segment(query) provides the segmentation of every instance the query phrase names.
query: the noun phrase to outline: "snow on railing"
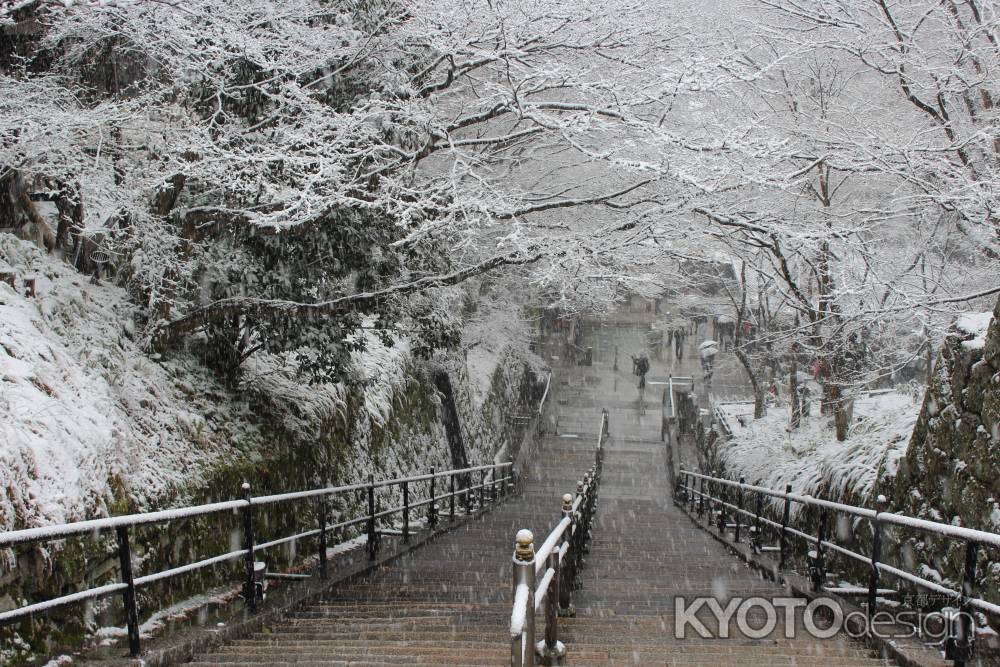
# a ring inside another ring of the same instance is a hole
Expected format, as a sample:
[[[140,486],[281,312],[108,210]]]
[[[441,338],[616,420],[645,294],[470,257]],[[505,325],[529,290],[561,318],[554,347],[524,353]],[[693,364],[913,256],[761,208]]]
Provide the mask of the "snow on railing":
[[[251,497],[249,483],[242,484],[243,499],[173,509],[74,522],[5,532],[0,532],[0,548],[10,548],[23,544],[58,540],[85,535],[89,537],[111,530],[116,532],[121,570],[121,581],[34,603],[0,613],[0,626],[63,606],[122,592],[126,614],[130,655],[137,656],[140,651],[138,615],[135,600],[136,588],[241,558],[245,561],[243,596],[249,608],[255,612],[266,572],[255,560],[255,553],[307,538],[318,538],[318,573],[321,578],[327,578],[327,537],[330,532],[365,524],[369,559],[377,558],[380,534],[400,534],[404,542],[410,542],[410,512],[427,507],[426,524],[432,529],[437,524],[439,504],[447,502],[448,520],[456,520],[456,502],[463,501],[468,515],[476,504],[481,509],[505,496],[513,480],[513,462],[503,462],[398,478],[348,485],[256,497]],[[128,531],[132,528],[153,524],[163,524],[227,512],[242,518],[243,548],[158,572],[134,577]],[[255,541],[253,516],[255,508],[310,499],[318,499],[318,527],[261,543]],[[333,524],[327,522],[328,499],[334,496],[361,490],[367,491],[368,511],[363,515]],[[376,510],[376,490],[398,486],[403,499],[402,504],[380,511]],[[401,514],[402,531],[379,529],[379,520]],[[411,484],[424,484],[429,497],[411,503],[409,493]],[[448,482],[448,491],[441,493],[435,488],[438,480]],[[480,476],[477,484],[473,479],[477,472]]]
[[[549,394],[552,375],[551,371],[547,372],[545,387],[537,409],[537,415],[541,416],[544,410],[546,403],[547,398]]]
[[[582,565],[582,554],[589,537],[603,462],[603,443],[609,433],[607,409],[602,411],[594,457],[594,464],[577,484],[576,495],[566,493],[562,499],[562,517],[536,552],[533,534],[527,529],[519,530],[516,536],[513,560],[513,585],[515,593],[510,623],[511,645],[511,666],[534,666],[536,647],[544,661],[551,663],[565,655],[565,647],[558,639],[558,611],[561,605],[568,605],[571,596],[572,582]],[[535,647],[535,615],[544,610],[546,617],[545,640]]]
[[[561,545],[565,531],[572,524],[572,517],[567,513],[551,532],[536,553],[536,575],[543,569],[550,555],[557,544]],[[581,499],[578,497],[577,502]]]
[[[883,495],[877,498],[878,509],[859,507],[791,492],[791,484],[783,492],[737,481],[681,469],[675,500],[680,505],[690,504],[689,510],[700,518],[708,510],[709,522],[714,516],[720,534],[733,527],[735,542],[740,542],[741,527],[746,529],[753,552],[775,551],[779,553],[779,570],[784,567],[790,555],[788,537],[799,538],[812,548],[808,553],[810,579],[814,590],[833,591],[825,586],[827,571],[825,552],[831,552],[867,566],[870,572],[866,596],[867,613],[870,621],[878,611],[878,599],[885,596],[879,585],[882,573],[910,585],[952,599],[954,606],[943,609],[957,619],[949,631],[945,644],[946,658],[963,665],[974,653],[975,620],[971,612],[976,610],[1000,619],[1000,605],[973,596],[976,577],[978,550],[982,547],[1000,548],[1000,534],[902,515],[885,511],[887,500]],[[895,526],[942,538],[965,542],[965,558],[961,589],[957,590],[883,562],[881,550],[885,526]],[[829,513],[841,514],[869,521],[872,531],[871,555],[865,555],[831,542]],[[814,508],[819,516],[816,536],[789,526],[792,503]],[[781,521],[774,521],[763,514],[763,498],[770,498],[783,501]],[[765,547],[760,543],[764,526],[776,532],[779,538],[779,547]],[[748,497],[757,499],[754,509],[747,508]],[[732,511],[734,524],[726,515]],[[729,498],[729,491],[735,492],[735,498]]]
[[[510,627],[510,635],[512,639],[520,638],[524,631],[529,604],[532,604],[530,599],[532,592],[532,588],[528,583],[522,582],[517,584],[515,591]]]

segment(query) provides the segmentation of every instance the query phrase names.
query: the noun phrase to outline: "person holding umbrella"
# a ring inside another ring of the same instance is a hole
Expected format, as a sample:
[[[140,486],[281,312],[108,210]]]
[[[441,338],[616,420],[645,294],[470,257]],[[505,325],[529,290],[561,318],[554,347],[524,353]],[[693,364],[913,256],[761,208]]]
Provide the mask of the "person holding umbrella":
[[[699,347],[699,355],[705,380],[709,380],[712,376],[714,363],[715,358],[719,350],[719,345],[717,341],[713,340],[705,340]]]

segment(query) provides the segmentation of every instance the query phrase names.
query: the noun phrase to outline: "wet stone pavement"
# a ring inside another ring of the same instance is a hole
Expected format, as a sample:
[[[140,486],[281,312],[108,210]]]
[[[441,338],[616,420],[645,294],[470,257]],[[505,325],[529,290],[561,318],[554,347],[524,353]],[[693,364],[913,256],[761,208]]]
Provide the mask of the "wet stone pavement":
[[[607,442],[593,541],[582,577],[583,588],[574,594],[575,617],[560,620],[560,634],[567,647],[567,665],[771,665],[805,667],[883,665],[862,646],[842,638],[815,640],[799,631],[796,639],[784,639],[782,622],[770,636],[757,639],[735,633],[728,639],[700,637],[688,626],[688,639],[675,639],[675,596],[781,596],[783,591],[742,564],[669,502],[665,449],[660,439],[660,411],[656,385],[650,388],[641,406],[628,354],[643,347],[648,324],[607,322],[584,325],[584,341],[595,350],[592,367],[559,367],[556,398],[549,408],[559,434],[544,438],[522,494],[485,515],[439,537],[389,565],[337,585],[317,601],[305,605],[274,626],[195,659],[197,667],[228,665],[400,665],[497,666],[509,663],[508,627],[511,613],[511,556],[515,531],[530,527],[539,544],[558,519],[561,498],[592,463],[601,408],[609,408],[611,437]],[[650,377],[700,374],[693,340],[684,363],[652,357]],[[698,616],[715,636],[717,628],[704,608]],[[736,368],[728,384],[742,390]],[[614,345],[619,349],[619,370],[614,369]],[[544,625],[540,617],[537,636],[542,637]],[[722,364],[717,378],[728,376]]]
[[[800,619],[794,619],[796,639],[786,639],[781,609],[775,631],[765,638],[742,636],[735,621],[729,624],[730,638],[718,638],[718,625],[706,606],[696,615],[713,637],[703,639],[691,625],[685,626],[685,639],[676,639],[675,598],[680,595],[690,602],[700,595],[722,598],[740,598],[784,596],[784,590],[735,559],[708,533],[694,525],[669,499],[665,447],[660,438],[659,396],[642,414],[630,361],[621,363],[623,345],[640,346],[645,327],[594,324],[583,332],[594,348],[594,365],[570,370],[587,381],[572,383],[586,387],[587,402],[617,406],[610,410],[612,436],[605,448],[604,466],[591,552],[582,575],[583,587],[575,596],[576,618],[564,619],[559,629],[568,651],[567,665],[794,665],[799,667],[833,665],[884,665],[862,645],[842,637],[819,640],[806,635]],[[745,396],[746,386],[736,360],[722,356],[713,379],[713,395],[722,384],[725,397]],[[650,375],[689,375],[700,381],[700,366],[691,340],[691,347],[680,364],[671,358],[659,364],[654,355]],[[761,628],[767,619],[758,607],[749,612],[750,626]],[[619,371],[613,370],[613,344],[619,344]],[[622,399],[622,393],[635,397],[632,401]]]

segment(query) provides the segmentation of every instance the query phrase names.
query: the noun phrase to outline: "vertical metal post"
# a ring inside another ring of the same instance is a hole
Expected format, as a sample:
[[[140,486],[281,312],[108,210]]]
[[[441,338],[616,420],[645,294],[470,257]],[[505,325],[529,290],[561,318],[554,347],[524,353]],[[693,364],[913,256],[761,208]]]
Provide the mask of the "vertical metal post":
[[[129,655],[136,658],[141,652],[139,626],[131,554],[127,526],[118,526],[116,531],[121,571],[121,580],[127,587],[121,592],[126,615],[129,646]]]
[[[959,626],[960,634],[955,641],[956,645],[951,648],[956,655],[954,662],[955,667],[965,667],[967,660],[973,658],[975,635],[975,629],[973,625],[972,608],[969,604],[974,588],[977,564],[978,542],[968,542],[966,546],[963,582],[962,587],[962,600],[960,606]]]
[[[672,442],[667,441],[665,447],[665,453],[667,461],[667,476],[668,486],[672,491],[676,499],[679,492],[679,479],[674,468],[674,452]]]
[[[697,514],[700,519],[704,512],[705,488],[705,478],[701,476],[700,481],[700,488],[698,506]]]
[[[581,499],[578,508],[579,515],[577,524],[576,541],[572,548],[574,560],[574,585],[576,585],[583,561],[583,548],[586,541],[586,534],[589,529],[587,515],[587,499],[584,495],[585,488],[583,480],[577,481],[576,496]]]
[[[563,544],[567,541],[567,532],[564,533],[549,555],[547,565],[553,569],[553,576],[547,589],[545,605],[546,617],[545,640],[541,648],[543,663],[548,664],[559,664],[566,653],[565,647],[558,637],[558,614],[560,606],[561,586],[561,563],[560,556]],[[567,513],[567,497],[570,501],[569,508],[571,509],[572,497],[567,494],[562,499],[562,513],[564,517]]]
[[[449,521],[454,522],[456,517],[455,512],[456,499],[455,480],[454,472],[449,475]]]
[[[572,508],[574,498],[572,494],[566,493],[562,499],[562,518],[569,517],[571,522],[564,534],[564,540],[569,542],[570,546],[569,558],[567,559],[568,571],[564,573],[560,572],[559,605],[562,611],[568,613],[571,606],[571,597],[572,585],[575,574],[573,570],[574,554],[575,547],[573,542],[578,525],[577,519],[574,515]]]
[[[718,493],[719,489],[717,481],[715,479],[716,472],[712,470],[712,478],[708,483],[708,524],[711,525],[718,510],[717,505]]]
[[[828,522],[828,510],[823,509],[821,512],[816,547],[816,561],[815,565],[816,569],[816,575],[813,582],[813,591],[819,591],[822,587],[826,579],[825,560],[823,542],[827,540]]]
[[[243,518],[245,561],[245,569],[244,594],[245,600],[251,612],[257,612],[257,598],[254,577],[254,571],[255,557],[254,553],[255,541],[253,517],[253,506],[251,502],[251,488],[249,482],[244,482],[241,487],[246,504],[243,509]]]
[[[665,388],[662,395],[660,423],[661,438],[661,442],[667,442],[667,427],[666,425],[667,421],[664,415],[667,403],[667,395],[668,389]]]
[[[584,529],[582,539],[581,554],[588,554],[590,550],[589,540],[591,529],[592,504],[594,493],[592,482],[592,473],[588,471],[584,476],[583,482],[584,500],[581,504],[584,518]]]
[[[788,496],[791,492],[791,485],[786,483],[785,494],[786,494],[782,518],[781,532],[779,542],[780,548],[779,569],[784,569],[788,555],[787,530],[790,518],[790,507],[791,501]]]
[[[735,522],[734,541],[739,544],[740,538],[741,523],[742,517],[742,512],[744,508],[744,491],[745,477],[741,476],[739,479],[740,486],[737,493],[737,504],[738,510],[735,514]]]
[[[876,517],[872,519],[873,537],[871,561],[871,568],[869,576],[867,603],[867,612],[870,628],[872,619],[877,610],[877,590],[880,577],[878,566],[881,556],[882,529],[881,522],[878,517],[878,513],[884,512],[888,502],[884,495],[879,495],[876,500]]]
[[[435,469],[432,467],[430,472],[431,476],[429,483],[430,501],[428,512],[428,526],[433,529],[437,523],[436,499],[435,486]]]
[[[471,515],[473,511],[473,499],[472,495],[473,491],[472,487],[473,485],[473,473],[465,473],[466,477],[466,486],[464,492],[464,497],[466,508],[466,514]]]
[[[689,511],[693,513],[696,508],[696,491],[697,481],[691,473],[687,473],[687,491],[689,495]]]
[[[319,575],[321,579],[328,579],[327,546],[327,526],[328,500],[326,496],[321,496],[319,500],[319,505],[318,509],[319,517]]]
[[[403,518],[402,537],[404,544],[409,544],[410,540],[409,521],[409,483],[403,480],[402,484],[403,506]]]
[[[369,559],[375,561],[378,549],[376,529],[375,507],[374,486],[374,475],[370,475],[367,490],[368,516],[367,533],[367,547]]]
[[[534,611],[535,569],[533,539],[532,533],[527,530],[520,530],[516,536],[515,549],[513,557],[513,596],[516,600],[518,588],[523,586],[527,591],[527,597],[523,630],[520,636],[512,638],[511,649],[511,667],[534,667],[535,657],[535,624]]]
[[[541,646],[541,655],[543,664],[557,664],[566,654],[565,646],[558,638],[558,622],[560,563],[559,554],[561,545],[557,545],[548,556],[547,566],[553,568],[555,574],[550,581],[546,592],[545,609],[546,618],[545,639]]]
[[[479,487],[479,505],[481,510],[485,506],[486,490],[486,486],[487,470],[482,470],[480,477],[481,477]]]
[[[761,518],[763,513],[763,494],[759,492],[755,493],[755,514],[751,541],[754,552],[759,554],[763,536],[762,531],[763,527]]]
[[[720,534],[724,537],[728,526],[728,520],[726,503],[728,499],[728,486],[721,481],[717,482],[719,503],[718,529]]]

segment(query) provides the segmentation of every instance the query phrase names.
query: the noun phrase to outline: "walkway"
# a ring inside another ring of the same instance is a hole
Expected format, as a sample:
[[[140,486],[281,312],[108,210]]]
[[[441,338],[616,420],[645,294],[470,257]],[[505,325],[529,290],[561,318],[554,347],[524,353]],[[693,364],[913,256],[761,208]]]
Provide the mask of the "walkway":
[[[574,597],[578,615],[560,625],[572,665],[731,665],[736,666],[765,665],[807,667],[883,664],[860,645],[841,638],[820,641],[804,636],[786,641],[781,624],[774,636],[757,640],[736,635],[728,639],[701,639],[688,627],[689,639],[675,640],[674,596],[767,597],[784,595],[781,587],[760,577],[729,554],[710,534],[694,525],[668,498],[665,446],[660,442],[659,409],[647,409],[645,416],[638,414],[638,402],[621,401],[621,385],[629,383],[627,394],[638,395],[631,376],[613,371],[599,342],[609,334],[621,344],[637,344],[642,328],[593,327],[589,335],[595,343],[595,367],[573,371],[587,375],[597,401],[618,406],[611,410],[612,438],[606,449],[594,539],[583,577],[583,589]],[[700,375],[698,359],[691,349],[682,364],[663,363],[675,375]],[[740,377],[731,361],[722,358],[720,365],[732,391],[739,391]],[[716,626],[703,614],[698,615],[711,630]],[[654,358],[652,374],[660,370]],[[616,376],[620,390],[613,390]]]
[[[563,437],[547,438],[541,445],[541,461],[520,497],[396,560],[393,564],[334,587],[322,600],[307,605],[272,628],[203,656],[192,663],[199,667],[226,665],[324,666],[445,665],[452,667],[509,664],[510,649],[507,634],[511,611],[511,557],[516,530],[527,526],[543,537],[550,531],[561,509],[561,494],[575,490],[577,478],[591,466],[600,413],[589,408],[582,411],[560,410]]]
[[[864,666],[880,664],[859,645],[840,639],[674,639],[674,595],[760,596],[782,595],[782,590],[739,563],[707,533],[699,529],[669,502],[657,399],[641,415],[627,350],[639,349],[646,325],[589,326],[584,332],[595,353],[594,366],[563,369],[555,406],[561,436],[547,438],[524,493],[486,516],[440,538],[382,569],[337,586],[321,600],[306,606],[273,628],[199,658],[194,665],[400,665],[497,666],[509,663],[507,632],[511,607],[510,585],[512,540],[517,528],[530,527],[541,540],[557,518],[561,493],[574,489],[576,478],[590,465],[601,406],[610,408],[611,437],[607,444],[592,550],[583,573],[584,588],[575,594],[576,617],[560,623],[570,665],[713,665]],[[674,375],[697,373],[697,358],[692,352],[684,364],[674,366]],[[621,370],[613,370],[613,344],[619,344]],[[654,357],[652,375],[667,374]]]

